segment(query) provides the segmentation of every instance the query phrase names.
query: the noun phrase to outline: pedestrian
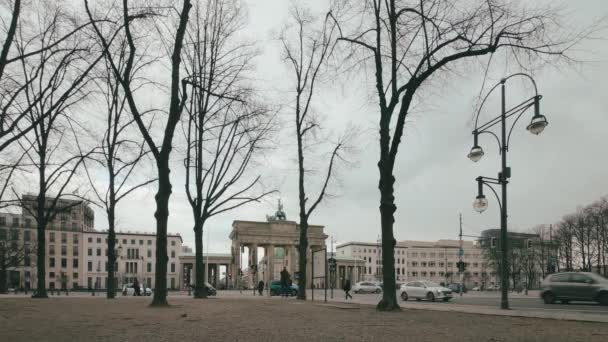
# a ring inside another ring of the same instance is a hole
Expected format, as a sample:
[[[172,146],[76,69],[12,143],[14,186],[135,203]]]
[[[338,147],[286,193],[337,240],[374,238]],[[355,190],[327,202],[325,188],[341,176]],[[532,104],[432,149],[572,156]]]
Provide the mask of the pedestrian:
[[[260,296],[262,296],[264,288],[264,283],[261,279],[258,284],[258,292]]]
[[[280,274],[280,279],[282,290],[282,296],[288,297],[288,287],[289,273],[286,269],[286,267],[284,267]]]
[[[351,284],[350,279],[347,279],[344,284],[343,289],[345,292],[345,299],[348,300],[350,296],[351,300],[352,299],[352,295],[349,293],[351,289]]]
[[[134,292],[134,296],[140,296],[140,285],[137,279],[138,278],[135,278],[133,284]]]

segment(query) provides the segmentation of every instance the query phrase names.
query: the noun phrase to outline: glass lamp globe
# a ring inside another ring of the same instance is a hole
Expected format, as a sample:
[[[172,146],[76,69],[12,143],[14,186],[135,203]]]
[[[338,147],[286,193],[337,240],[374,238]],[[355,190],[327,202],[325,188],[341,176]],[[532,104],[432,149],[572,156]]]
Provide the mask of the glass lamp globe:
[[[476,162],[480,160],[484,154],[483,150],[482,148],[478,146],[474,146],[471,150],[469,154],[468,153],[468,158],[474,162]]]
[[[481,196],[477,196],[473,203],[473,206],[474,210],[480,213],[484,212],[487,208],[488,206],[488,202],[485,196],[483,195],[479,195]]]
[[[537,135],[541,133],[545,128],[548,124],[548,123],[545,116],[543,115],[535,115],[532,119],[530,123],[527,127],[527,131],[528,130],[533,134]]]

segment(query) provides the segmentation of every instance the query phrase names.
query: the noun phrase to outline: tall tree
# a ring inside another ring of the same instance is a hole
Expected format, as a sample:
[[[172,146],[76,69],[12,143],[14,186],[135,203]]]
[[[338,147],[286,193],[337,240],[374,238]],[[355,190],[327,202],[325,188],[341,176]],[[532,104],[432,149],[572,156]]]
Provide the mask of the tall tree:
[[[73,31],[79,27],[78,22],[69,17],[66,10],[57,4],[41,4],[33,15],[40,24],[41,32],[36,32],[31,39],[16,42],[20,56],[26,55],[26,48],[37,44],[39,53],[29,58],[20,59],[21,75],[24,80],[23,99],[28,121],[34,124],[28,135],[22,135],[23,141],[16,141],[22,146],[28,162],[35,171],[38,183],[36,200],[20,198],[21,206],[35,219],[37,226],[37,285],[36,298],[46,298],[45,245],[45,233],[47,226],[59,213],[70,209],[75,203],[67,204],[60,200],[72,194],[67,193],[73,186],[72,182],[78,168],[89,153],[84,155],[70,149],[78,137],[75,128],[75,116],[70,111],[86,98],[90,72],[103,57],[101,52],[96,53],[89,44],[91,42],[79,31]],[[62,41],[61,47],[48,48],[70,32],[80,32]],[[52,192],[53,198],[47,198]]]
[[[298,176],[299,232],[298,259],[298,299],[306,300],[308,241],[308,235],[309,221],[312,214],[324,198],[331,180],[335,177],[335,164],[343,159],[342,153],[345,148],[343,139],[333,144],[319,192],[312,202],[307,205],[309,195],[306,188],[311,182],[305,177],[313,169],[310,165],[310,161],[305,160],[305,155],[311,151],[311,146],[320,142],[318,138],[321,130],[321,124],[315,115],[313,107],[313,99],[324,74],[327,70],[327,63],[335,43],[333,36],[337,27],[330,21],[317,19],[306,9],[302,7],[294,7],[291,11],[289,21],[280,38],[283,48],[283,54],[288,67],[292,70],[291,75],[295,84],[295,101],[292,115],[295,122],[295,136],[297,144]]]
[[[378,162],[382,243],[383,297],[376,307],[380,310],[399,310],[396,294],[394,249],[396,242],[393,229],[396,207],[394,193],[395,180],[394,169],[407,118],[420,90],[429,84],[432,79],[447,73],[461,61],[495,53],[498,49],[513,54],[516,61],[521,65],[533,58],[544,60],[549,57],[561,57],[570,46],[585,35],[577,33],[569,35],[563,34],[558,13],[546,8],[529,9],[521,5],[499,0],[479,0],[467,2],[466,6],[450,0],[413,0],[409,1],[389,0],[368,0],[356,2],[345,0],[335,0],[335,12],[330,14],[338,22],[340,35],[337,41],[345,43],[347,58],[359,65],[371,67],[379,109],[379,158]]]
[[[182,59],[182,51],[189,15],[192,5],[190,0],[184,0],[181,9],[171,8],[168,13],[178,13],[177,27],[170,41],[164,43],[171,47],[171,53],[169,103],[166,122],[164,126],[161,144],[155,141],[152,131],[144,121],[145,112],[140,109],[141,102],[136,101],[135,94],[136,89],[131,82],[131,77],[137,54],[136,38],[133,33],[137,31],[131,26],[134,19],[143,19],[155,16],[155,12],[146,7],[138,10],[135,14],[130,14],[129,0],[122,0],[122,7],[121,27],[128,44],[124,68],[118,67],[118,59],[111,51],[111,41],[102,32],[98,24],[93,26],[116,78],[122,86],[130,111],[137,126],[153,156],[156,163],[158,182],[158,189],[155,197],[156,203],[156,252],[155,275],[155,288],[152,306],[167,306],[167,225],[169,213],[169,201],[172,191],[172,187],[170,179],[170,156],[173,149],[173,140],[175,131],[186,103],[187,92],[183,88],[180,96],[180,84],[185,85],[185,81],[180,78]],[[93,21],[92,14],[87,0],[85,0],[85,5],[89,18]],[[160,31],[160,26],[166,23],[157,26]]]
[[[193,212],[195,240],[195,298],[207,298],[202,246],[204,226],[211,217],[259,200],[273,192],[259,189],[261,176],[247,177],[256,156],[263,147],[270,131],[270,118],[266,109],[255,102],[256,93],[246,84],[255,52],[250,44],[239,41],[245,19],[240,1],[212,0],[205,3],[197,3],[194,8],[193,24],[187,33],[185,54],[187,74],[186,80],[190,90],[189,101],[186,106],[187,118],[184,131],[186,140],[186,156],[184,160],[186,171],[186,193]]]
[[[106,113],[105,122],[105,129],[100,139],[101,145],[89,160],[105,169],[108,182],[101,187],[92,176],[86,161],[84,165],[85,171],[98,203],[102,206],[106,213],[108,222],[107,256],[108,260],[106,296],[109,300],[115,297],[117,280],[115,278],[117,254],[116,245],[116,211],[118,203],[136,190],[152,183],[157,180],[137,177],[136,168],[145,163],[145,157],[148,153],[143,139],[134,139],[135,122],[127,111],[126,100],[120,84],[116,79],[110,65],[106,61],[104,70],[96,81],[98,91],[102,94],[103,106]],[[125,51],[126,41],[118,46],[122,51],[118,53],[118,66],[124,66]],[[141,69],[147,63],[141,63],[135,70]],[[133,74],[129,76],[132,82]]]

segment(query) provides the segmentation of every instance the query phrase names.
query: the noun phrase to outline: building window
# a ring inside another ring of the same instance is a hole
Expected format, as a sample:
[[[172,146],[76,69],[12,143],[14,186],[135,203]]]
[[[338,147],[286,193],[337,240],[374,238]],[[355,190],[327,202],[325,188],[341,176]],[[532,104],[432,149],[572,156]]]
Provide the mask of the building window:
[[[92,256],[93,255],[92,252],[92,248],[88,248],[87,254],[88,256]]]
[[[88,239],[88,243],[92,243],[93,241],[92,237],[89,237]]]
[[[49,278],[53,279],[54,277],[55,279],[55,273],[53,272],[49,272]]]
[[[0,241],[3,241],[7,239],[6,230],[4,229],[0,229]]]
[[[62,244],[66,244],[67,242],[67,234],[65,233],[61,233],[61,242]]]
[[[171,278],[170,281],[171,285],[171,289],[174,289],[175,287],[175,278]]]
[[[174,273],[175,271],[175,263],[171,263],[171,272]]]
[[[13,227],[18,227],[20,226],[19,222],[19,218],[18,217],[14,217],[13,220]]]
[[[144,245],[144,240],[142,239],[139,240],[139,245]]]
[[[78,250],[78,246],[73,246],[73,256],[78,256],[79,254]]]
[[[76,272],[74,272],[72,277],[74,281],[75,280],[78,279],[78,273]]]
[[[62,245],[61,248],[61,254],[62,256],[66,256],[67,254],[67,247],[66,245]]]
[[[418,272],[412,272],[412,276],[415,277],[419,276],[418,275]]]
[[[175,241],[173,241],[175,240],[171,241],[171,246],[175,246]]]
[[[127,244],[127,239],[123,239],[122,241],[124,246],[125,245]]]
[[[73,268],[78,268],[78,259],[73,259]]]
[[[67,268],[67,260],[66,258],[62,258],[61,261],[61,268]]]
[[[149,246],[152,245],[152,240],[147,240],[147,243]]]
[[[171,252],[171,258],[175,258],[175,252],[173,249]]]
[[[88,288],[92,288],[93,283],[92,282],[92,277],[88,277],[87,280],[87,284]]]
[[[102,241],[102,239],[98,237],[97,239],[97,243],[100,244]]]
[[[49,258],[49,267],[53,268],[54,266],[55,268],[55,258]]]
[[[136,240],[135,239],[131,239],[131,244],[134,245],[136,244]]]
[[[147,257],[150,258],[152,257],[152,252],[149,248],[147,251]]]
[[[92,267],[92,263],[90,260],[87,264],[87,271],[92,272],[93,268]]]
[[[101,248],[97,248],[96,253],[97,256],[101,256]]]
[[[53,242],[54,244],[55,240],[55,234],[54,232],[50,232],[49,235],[49,242]]]
[[[31,231],[29,230],[25,230],[24,233],[24,241],[31,241]]]
[[[55,250],[54,245],[49,245],[49,255],[53,255],[55,254]]]
[[[150,273],[152,272],[152,265],[151,263],[147,263],[147,272]]]

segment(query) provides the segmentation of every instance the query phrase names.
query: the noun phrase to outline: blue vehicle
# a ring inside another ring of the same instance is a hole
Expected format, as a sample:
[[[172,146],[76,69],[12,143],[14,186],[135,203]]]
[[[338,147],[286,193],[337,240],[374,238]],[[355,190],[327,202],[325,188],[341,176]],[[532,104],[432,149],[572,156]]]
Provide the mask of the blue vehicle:
[[[270,286],[270,294],[271,296],[282,295],[282,290],[283,292],[282,286],[280,281],[271,281]],[[293,283],[289,289],[289,296],[297,296],[298,292],[298,286],[294,284]]]

